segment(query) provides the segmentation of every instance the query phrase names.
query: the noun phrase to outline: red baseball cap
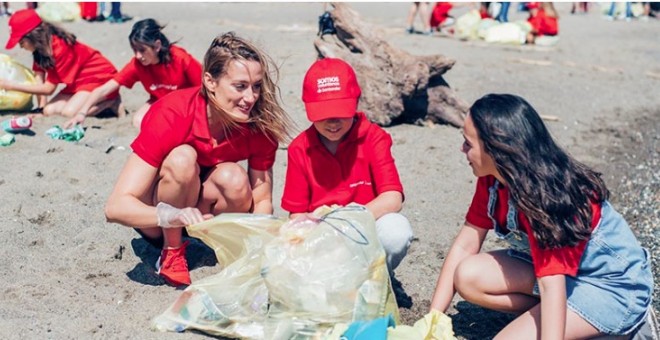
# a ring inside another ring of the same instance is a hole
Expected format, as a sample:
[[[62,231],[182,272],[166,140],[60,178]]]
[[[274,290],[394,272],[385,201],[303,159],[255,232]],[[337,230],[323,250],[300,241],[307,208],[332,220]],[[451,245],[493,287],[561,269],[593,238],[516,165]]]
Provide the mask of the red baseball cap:
[[[11,49],[27,34],[42,23],[41,19],[34,9],[23,9],[17,11],[10,17],[9,22],[10,36],[5,49]]]
[[[335,58],[325,58],[316,61],[309,69],[304,78],[302,99],[305,104],[306,111],[308,119],[313,122],[319,121],[331,118],[351,118],[356,114],[358,102],[361,92],[355,73],[351,66],[343,60]]]

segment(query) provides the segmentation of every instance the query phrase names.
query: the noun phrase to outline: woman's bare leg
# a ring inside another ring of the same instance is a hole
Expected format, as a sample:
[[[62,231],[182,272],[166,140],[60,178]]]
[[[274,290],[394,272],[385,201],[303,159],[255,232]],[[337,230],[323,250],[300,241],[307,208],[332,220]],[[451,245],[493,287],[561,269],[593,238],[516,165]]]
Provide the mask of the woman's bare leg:
[[[454,277],[455,287],[457,291],[465,300],[483,307],[499,311],[514,313],[523,313],[539,303],[538,297],[533,296],[533,290],[536,280],[532,265],[522,260],[514,258],[508,255],[506,250],[492,251],[471,256],[462,261],[457,268]]]
[[[209,213],[216,215],[225,212],[249,212],[252,206],[252,192],[247,173],[241,166],[235,163],[228,162],[218,164],[211,172],[204,181],[202,188],[202,194],[197,208],[204,214]]]
[[[159,178],[154,191],[154,204],[160,202],[164,202],[178,208],[191,207],[196,206],[201,185],[199,177],[200,170],[197,161],[197,153],[190,145],[182,145],[172,150],[165,159],[161,167],[159,174]],[[181,228],[170,228],[163,229],[164,243],[164,248],[177,248],[181,246]]]

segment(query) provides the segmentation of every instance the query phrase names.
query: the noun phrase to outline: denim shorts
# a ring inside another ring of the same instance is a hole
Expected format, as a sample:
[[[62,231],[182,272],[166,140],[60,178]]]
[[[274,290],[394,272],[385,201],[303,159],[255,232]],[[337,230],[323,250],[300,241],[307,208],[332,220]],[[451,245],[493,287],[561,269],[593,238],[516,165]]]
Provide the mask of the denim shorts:
[[[602,333],[613,335],[626,335],[633,331],[643,322],[650,307],[654,284],[649,253],[640,245],[629,226],[620,214],[614,210],[608,202],[603,202],[600,222],[592,234],[581,260],[576,277],[566,276],[567,307],[586,320]],[[517,245],[509,250],[509,255],[532,263],[528,251],[526,252]],[[535,284],[534,293],[538,295],[538,284]]]

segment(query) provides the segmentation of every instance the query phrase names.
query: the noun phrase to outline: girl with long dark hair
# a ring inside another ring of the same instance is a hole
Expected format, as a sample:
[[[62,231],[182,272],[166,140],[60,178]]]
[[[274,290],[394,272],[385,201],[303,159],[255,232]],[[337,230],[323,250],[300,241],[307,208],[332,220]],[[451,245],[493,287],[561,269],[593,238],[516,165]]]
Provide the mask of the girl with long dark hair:
[[[538,114],[528,102],[517,96],[505,94],[489,94],[476,101],[470,110],[463,129],[464,141],[462,148],[477,180],[477,187],[464,224],[448,253],[439,276],[430,308],[445,312],[456,291],[467,301],[495,310],[521,314],[497,335],[496,339],[578,339],[609,335],[627,335],[638,330],[647,318],[652,319],[651,299],[653,291],[653,279],[649,254],[638,242],[625,220],[614,209],[608,201],[609,194],[600,174],[574,159],[556,144]],[[479,253],[487,233],[491,229],[508,244],[509,249]]]
[[[149,93],[150,97],[147,102],[134,113],[132,120],[135,127],[139,128],[146,113],[154,102],[169,93],[175,90],[199,86],[202,78],[202,68],[200,63],[184,49],[170,42],[168,38],[162,33],[164,26],[160,26],[154,19],[144,19],[135,23],[129,36],[129,42],[134,53],[134,57],[124,66],[122,70],[104,84],[93,91],[80,110],[64,127],[69,127],[84,122],[85,118],[96,113],[90,109],[109,94],[119,90],[121,85],[131,89],[136,82],[141,82],[145,90]]]

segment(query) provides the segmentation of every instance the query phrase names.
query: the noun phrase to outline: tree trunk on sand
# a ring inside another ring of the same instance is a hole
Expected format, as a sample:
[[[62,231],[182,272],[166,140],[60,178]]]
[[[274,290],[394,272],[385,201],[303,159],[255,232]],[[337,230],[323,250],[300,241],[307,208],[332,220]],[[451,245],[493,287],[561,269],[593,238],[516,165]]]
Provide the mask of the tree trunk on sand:
[[[313,43],[320,57],[340,58],[346,61],[355,69],[362,91],[359,110],[364,111],[370,120],[382,126],[386,126],[397,123],[407,123],[422,124],[428,121],[435,123],[446,123],[462,128],[464,119],[469,107],[447,84],[442,75],[454,65],[455,61],[442,55],[424,56],[415,56],[391,46],[383,39],[385,33],[376,27],[362,21],[357,13],[345,3],[332,3],[333,9],[331,13],[337,34],[326,34],[318,37]]]

